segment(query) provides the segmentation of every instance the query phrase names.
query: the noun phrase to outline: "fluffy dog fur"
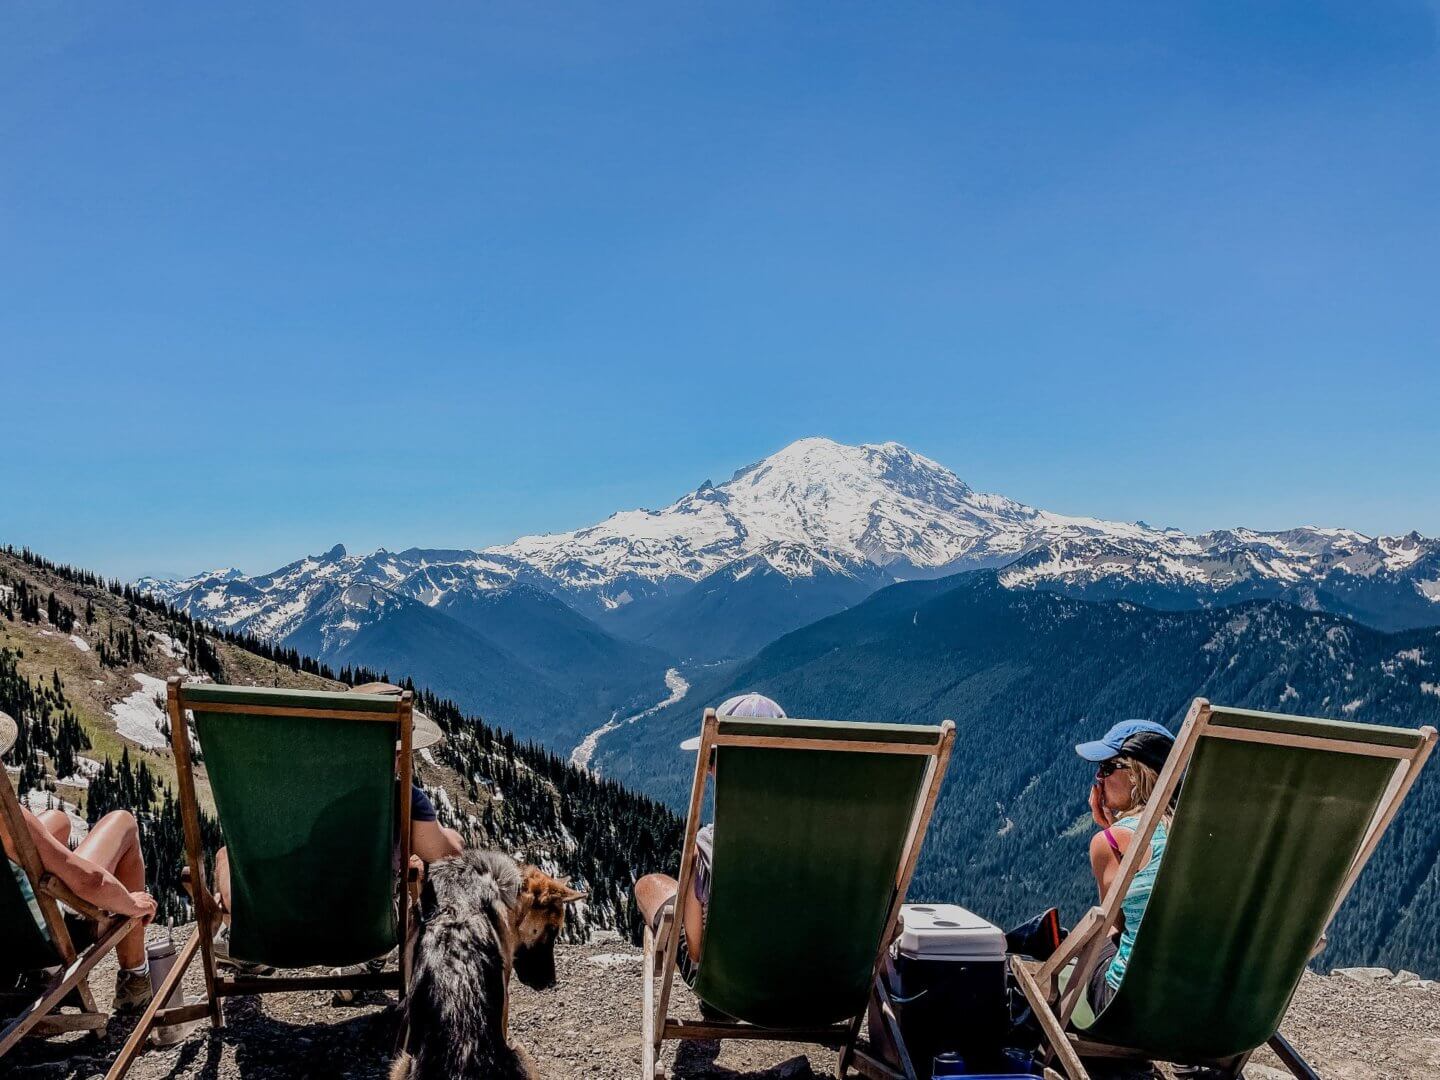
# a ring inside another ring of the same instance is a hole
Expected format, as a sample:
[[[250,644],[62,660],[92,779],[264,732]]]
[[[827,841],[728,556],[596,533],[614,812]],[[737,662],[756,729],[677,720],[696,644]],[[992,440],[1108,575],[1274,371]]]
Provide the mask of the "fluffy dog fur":
[[[411,976],[405,1003],[407,1042],[391,1073],[391,1080],[538,1080],[539,1075],[527,1054],[507,1042],[508,982],[512,968],[525,984],[541,990],[555,983],[553,946],[564,919],[565,906],[583,896],[533,867],[518,867],[513,860],[495,851],[468,851],[461,856],[431,864],[421,894],[421,910],[411,948]]]

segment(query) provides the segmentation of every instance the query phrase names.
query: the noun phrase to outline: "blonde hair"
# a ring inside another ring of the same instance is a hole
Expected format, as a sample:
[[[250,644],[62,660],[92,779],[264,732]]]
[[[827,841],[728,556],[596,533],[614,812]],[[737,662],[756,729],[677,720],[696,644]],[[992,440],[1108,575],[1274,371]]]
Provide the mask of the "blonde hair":
[[[1126,813],[1141,814],[1151,798],[1158,783],[1158,773],[1151,767],[1135,759],[1122,756],[1120,760],[1131,781],[1132,789],[1132,800],[1130,806],[1125,809]]]

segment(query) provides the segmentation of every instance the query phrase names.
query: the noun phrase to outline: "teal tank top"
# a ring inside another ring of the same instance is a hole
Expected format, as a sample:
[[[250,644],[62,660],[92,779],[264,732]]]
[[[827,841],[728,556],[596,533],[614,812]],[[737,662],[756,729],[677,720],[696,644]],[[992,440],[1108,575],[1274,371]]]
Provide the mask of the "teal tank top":
[[[6,856],[6,862],[13,873],[21,894],[42,934],[49,940],[49,931],[28,876],[20,865],[11,860]]]
[[[1106,972],[1106,981],[1114,990],[1120,987],[1140,923],[1148,903],[1166,846],[1167,836],[1166,822],[1162,819],[1158,824],[1152,838],[1150,857],[1147,864],[1134,877],[1122,901],[1124,927],[1116,954]],[[1132,815],[1116,821],[1112,828],[1125,828],[1133,833],[1140,822],[1138,816]]]

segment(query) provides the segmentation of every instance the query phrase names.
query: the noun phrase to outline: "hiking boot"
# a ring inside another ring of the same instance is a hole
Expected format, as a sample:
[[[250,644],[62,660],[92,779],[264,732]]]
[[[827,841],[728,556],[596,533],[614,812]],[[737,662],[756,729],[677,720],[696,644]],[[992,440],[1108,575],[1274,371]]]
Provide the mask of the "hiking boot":
[[[228,967],[240,975],[263,977],[274,975],[277,969],[269,965],[232,958],[229,949],[229,927],[222,927],[214,937],[212,943],[212,954],[217,965]]]
[[[386,957],[380,957],[364,963],[331,970],[331,975],[338,976],[347,976],[363,974],[378,974],[384,971]],[[347,988],[334,991],[331,1004],[337,1006],[355,1004],[363,991]]]
[[[128,1014],[143,1011],[153,998],[153,989],[148,972],[138,973],[119,970],[112,1007],[112,1012],[116,1014]]]

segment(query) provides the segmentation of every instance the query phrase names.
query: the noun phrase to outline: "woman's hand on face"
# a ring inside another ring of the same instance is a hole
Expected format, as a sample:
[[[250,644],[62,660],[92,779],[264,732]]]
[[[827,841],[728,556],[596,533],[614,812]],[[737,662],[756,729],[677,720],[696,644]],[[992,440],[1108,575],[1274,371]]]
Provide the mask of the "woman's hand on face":
[[[157,909],[157,904],[153,897],[143,891],[130,892],[130,897],[135,906],[135,910],[127,914],[140,917],[144,924],[148,925],[156,915]]]
[[[1097,782],[1090,789],[1089,801],[1093,819],[1101,829],[1109,828],[1113,823],[1113,816],[1104,803],[1101,784]]]

